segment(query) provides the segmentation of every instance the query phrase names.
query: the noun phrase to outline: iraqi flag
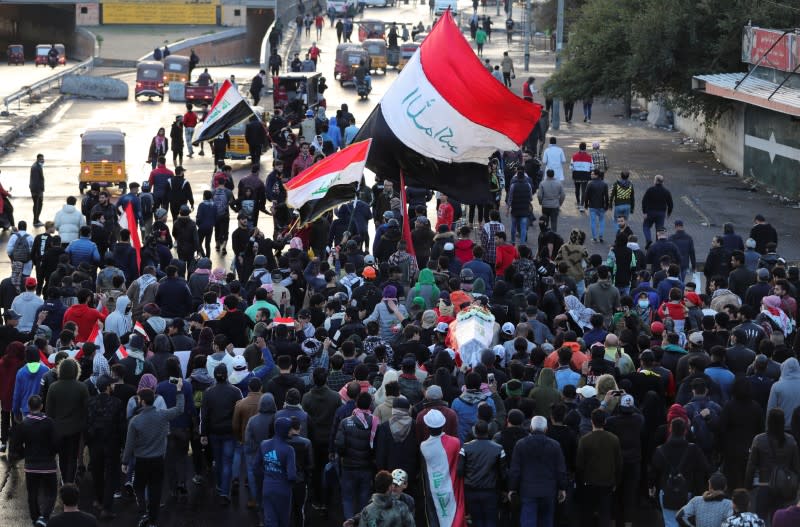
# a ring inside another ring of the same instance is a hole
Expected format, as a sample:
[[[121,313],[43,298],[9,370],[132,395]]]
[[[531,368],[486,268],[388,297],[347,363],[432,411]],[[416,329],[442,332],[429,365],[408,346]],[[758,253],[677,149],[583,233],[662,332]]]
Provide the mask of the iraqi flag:
[[[198,146],[200,142],[210,140],[221,134],[251,115],[258,115],[242,96],[230,81],[226,79],[222,84],[213,101],[206,119],[196,127],[191,143]]]
[[[126,204],[124,210],[122,210],[118,221],[121,229],[127,229],[130,233],[130,239],[136,253],[137,268],[141,269],[141,243],[138,224],[133,208],[133,203],[129,200]]]
[[[517,150],[530,134],[540,117],[542,106],[521,99],[494,78],[482,64],[460,32],[448,10],[441,18],[391,86],[359,131],[356,140],[373,138],[374,144],[366,166],[380,177],[399,182],[399,170],[404,170],[407,185],[438,190],[462,203],[488,203],[491,197],[489,189],[488,159],[495,151]]]
[[[344,149],[329,156],[314,164],[290,180],[285,186],[287,193],[287,204],[300,212],[300,221],[298,228],[314,221],[327,211],[354,199],[358,185],[362,179],[364,168],[370,151],[371,139],[354,143]]]

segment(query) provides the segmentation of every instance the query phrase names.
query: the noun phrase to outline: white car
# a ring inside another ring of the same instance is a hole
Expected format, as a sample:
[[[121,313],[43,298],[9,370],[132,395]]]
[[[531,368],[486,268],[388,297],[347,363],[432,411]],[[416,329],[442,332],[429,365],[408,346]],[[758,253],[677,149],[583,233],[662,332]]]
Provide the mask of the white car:
[[[329,9],[332,8],[335,13],[339,15],[347,14],[348,8],[357,6],[358,2],[357,0],[328,0],[327,5]]]
[[[434,8],[434,12],[436,16],[440,16],[449,8],[452,15],[457,15],[458,9],[457,0],[435,0]]]
[[[359,4],[360,3],[366,6],[373,7],[394,7],[396,4],[396,0],[359,0]]]

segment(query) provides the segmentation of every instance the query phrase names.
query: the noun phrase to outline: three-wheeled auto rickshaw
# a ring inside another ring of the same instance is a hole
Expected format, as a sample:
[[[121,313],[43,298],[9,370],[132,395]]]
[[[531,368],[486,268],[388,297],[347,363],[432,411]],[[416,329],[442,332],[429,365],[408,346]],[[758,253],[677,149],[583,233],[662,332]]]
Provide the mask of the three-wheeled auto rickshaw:
[[[43,65],[46,66],[48,65],[48,60],[49,52],[52,46],[48,44],[37,44],[36,49],[35,62],[35,66]]]
[[[125,135],[119,128],[92,128],[85,131],[81,136],[81,156],[79,182],[79,189],[82,194],[88,186],[96,183],[103,187],[118,186],[122,193],[127,192],[127,176],[125,166]]]
[[[10,44],[7,48],[7,65],[15,64],[15,65],[19,64],[23,65],[25,64],[24,53],[24,49],[23,45],[19,44]]]
[[[397,65],[398,70],[402,70],[402,69],[414,54],[420,46],[420,44],[415,42],[410,42],[408,43],[403,43],[400,47],[400,60],[398,66]]]
[[[61,65],[66,65],[66,54],[65,45],[60,43],[55,43],[54,46],[58,52],[58,64]]]
[[[188,57],[177,55],[168,55],[163,61],[164,68],[163,81],[167,86],[170,82],[175,82],[186,83],[189,79],[189,63],[190,59]]]
[[[233,126],[228,131],[230,139],[230,144],[226,150],[225,157],[229,159],[238,160],[245,160],[249,155],[249,146],[245,137],[245,128],[249,121],[250,116]],[[265,113],[263,108],[259,106],[252,107],[262,120],[262,124],[266,122]]]
[[[353,47],[350,43],[349,47],[341,50],[337,46],[337,56],[335,65],[334,74],[338,74],[338,80],[342,86],[349,82],[353,81],[355,69],[363,62],[365,65],[369,64],[370,58],[367,50],[360,46]]]
[[[360,43],[368,39],[385,39],[386,27],[386,23],[378,20],[362,20],[358,22],[359,27],[358,30],[358,36]]]
[[[283,117],[291,124],[296,124],[302,120],[307,109],[315,111],[319,105],[319,96],[317,88],[321,77],[321,73],[298,72],[292,72],[273,77],[273,102],[275,110],[280,109],[284,112]]]
[[[381,39],[367,39],[362,43],[362,47],[366,50],[369,56],[370,64],[370,69],[375,71],[380,70],[385,74],[387,69],[387,45],[385,41]]]
[[[163,76],[164,68],[162,63],[157,61],[144,61],[137,64],[136,85],[135,83],[134,99],[138,100],[138,96],[159,97],[162,102],[164,98],[164,85]]]

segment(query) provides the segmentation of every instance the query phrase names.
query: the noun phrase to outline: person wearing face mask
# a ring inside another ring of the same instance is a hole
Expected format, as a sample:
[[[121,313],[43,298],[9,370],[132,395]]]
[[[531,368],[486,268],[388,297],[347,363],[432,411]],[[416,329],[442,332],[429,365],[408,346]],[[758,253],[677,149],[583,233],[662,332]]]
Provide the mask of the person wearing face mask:
[[[651,305],[648,293],[644,291],[639,293],[635,309],[635,311],[643,327],[649,327],[653,320],[653,309]]]
[[[40,227],[44,225],[40,220],[40,215],[42,210],[45,185],[43,172],[44,158],[43,154],[37,154],[36,161],[31,167],[30,172],[29,187],[33,204],[33,221],[34,227]]]
[[[151,164],[151,168],[155,169],[157,165],[159,157],[166,157],[169,147],[169,141],[165,133],[165,128],[161,127],[151,141],[147,161]]]

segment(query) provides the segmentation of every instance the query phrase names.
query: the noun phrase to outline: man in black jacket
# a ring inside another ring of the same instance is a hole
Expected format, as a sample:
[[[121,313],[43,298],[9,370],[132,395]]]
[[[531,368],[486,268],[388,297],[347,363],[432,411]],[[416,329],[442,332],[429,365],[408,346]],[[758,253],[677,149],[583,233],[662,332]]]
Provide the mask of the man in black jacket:
[[[590,225],[592,237],[592,241],[597,242],[604,243],[603,237],[605,226],[605,214],[609,207],[609,191],[608,186],[600,177],[600,170],[594,169],[591,175],[591,180],[586,187],[584,194],[584,200],[582,204],[585,208],[589,209]]]
[[[228,373],[226,364],[218,364],[214,370],[214,376],[216,383],[207,389],[204,393],[201,409],[200,430],[201,442],[204,446],[210,443],[212,448],[214,461],[215,477],[219,491],[219,498],[222,505],[231,504],[230,495],[235,441],[232,424],[234,409],[236,402],[243,398],[241,392],[236,386],[230,385],[227,380]]]
[[[340,479],[344,514],[344,518],[352,518],[354,514],[364,508],[369,500],[373,474],[373,451],[372,442],[374,438],[374,431],[373,422],[376,418],[369,410],[373,400],[369,393],[363,392],[356,397],[356,407],[352,415],[342,420],[339,424],[335,440],[335,445],[342,467]]]
[[[655,224],[656,230],[663,229],[667,218],[671,215],[673,208],[673,202],[671,194],[663,185],[664,179],[663,175],[656,175],[654,179],[654,185],[647,189],[642,199],[641,209],[644,217],[643,227],[647,248],[651,243],[651,227]]]
[[[250,119],[245,127],[245,139],[248,145],[252,163],[254,167],[258,167],[263,149],[267,142],[267,134],[263,123],[259,120],[257,116],[253,115]]]
[[[497,487],[499,482],[505,480],[506,465],[505,452],[503,447],[488,438],[488,424],[480,419],[473,427],[473,432],[475,439],[463,445],[460,451],[457,472],[458,476],[464,478],[465,494],[465,500],[468,512],[472,520],[472,525],[479,527],[489,527],[496,524],[497,512]]]
[[[329,451],[328,446],[329,438],[336,411],[342,404],[339,394],[327,386],[328,373],[326,369],[321,367],[315,369],[312,374],[312,378],[314,385],[302,398],[302,407],[309,415],[308,428],[309,438],[311,439],[314,457],[312,485],[312,503],[319,505],[324,505],[326,500],[322,485],[322,472],[328,460]]]
[[[34,227],[40,227],[43,225],[40,220],[40,216],[43,205],[43,196],[45,188],[45,182],[43,174],[43,166],[45,161],[43,154],[38,154],[36,158],[36,162],[32,165],[30,170],[29,187],[33,203],[33,217]]]
[[[194,207],[194,199],[190,183],[184,178],[185,171],[182,166],[175,167],[175,175],[169,178],[167,190],[167,197],[172,218],[174,222],[182,206],[188,204],[192,210]]]
[[[58,447],[54,421],[43,413],[43,401],[39,395],[33,395],[28,400],[29,413],[17,427],[12,439],[11,459],[25,459],[25,477],[30,517],[35,526],[42,527],[47,524],[55,503],[57,487],[57,478],[56,455]]]
[[[109,376],[103,375],[96,381],[96,387],[99,393],[90,399],[86,435],[86,441],[89,446],[91,463],[92,476],[96,502],[102,504],[101,519],[110,520],[117,516],[112,512],[114,492],[119,483],[120,455],[125,428],[125,419],[121,400],[113,395],[114,380]]]

